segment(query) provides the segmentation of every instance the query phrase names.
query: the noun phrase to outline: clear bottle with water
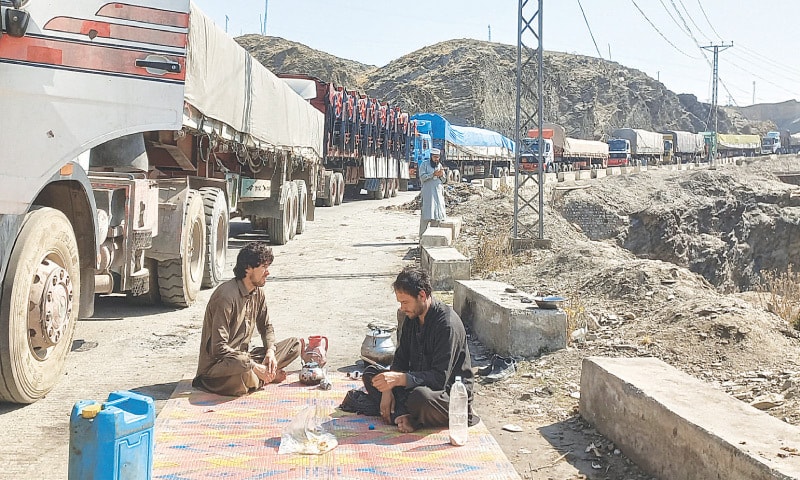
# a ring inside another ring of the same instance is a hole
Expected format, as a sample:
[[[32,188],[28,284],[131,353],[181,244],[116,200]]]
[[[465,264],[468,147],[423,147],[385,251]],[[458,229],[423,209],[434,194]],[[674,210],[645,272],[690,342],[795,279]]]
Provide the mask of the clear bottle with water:
[[[468,435],[468,393],[465,385],[463,384],[460,376],[455,376],[455,382],[451,385],[449,407],[449,433],[451,445],[462,446],[467,443]]]

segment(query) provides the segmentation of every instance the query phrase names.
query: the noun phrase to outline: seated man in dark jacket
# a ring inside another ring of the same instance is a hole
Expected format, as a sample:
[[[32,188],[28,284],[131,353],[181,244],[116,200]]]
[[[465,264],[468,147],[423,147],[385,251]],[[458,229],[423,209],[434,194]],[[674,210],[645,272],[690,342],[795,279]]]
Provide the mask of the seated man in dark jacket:
[[[476,424],[480,418],[472,413],[472,396],[473,375],[464,327],[460,318],[450,307],[430,296],[432,289],[429,276],[425,271],[417,268],[407,267],[399,274],[392,285],[401,310],[406,316],[392,364],[388,372],[372,365],[365,370],[363,378],[370,403],[379,405],[380,416],[388,423],[395,423],[401,432],[408,433],[422,427],[440,427],[448,425],[449,391],[456,376],[460,376],[469,393],[470,426]]]

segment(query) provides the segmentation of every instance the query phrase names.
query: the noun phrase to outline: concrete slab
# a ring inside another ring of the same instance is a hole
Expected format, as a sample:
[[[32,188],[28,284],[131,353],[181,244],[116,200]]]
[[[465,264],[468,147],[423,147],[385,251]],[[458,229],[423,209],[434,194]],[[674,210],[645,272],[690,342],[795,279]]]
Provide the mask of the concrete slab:
[[[580,407],[581,415],[614,443],[630,459],[654,476],[663,479],[738,479],[759,480],[800,478],[800,457],[788,454],[784,447],[797,448],[800,443],[800,430],[744,403],[707,384],[680,371],[655,358],[618,358],[586,357],[582,363]]]
[[[498,190],[500,186],[500,179],[498,178],[486,178],[482,180],[484,181],[484,187],[494,191]]]
[[[515,184],[515,177],[513,176],[503,176],[499,178],[500,182],[500,185],[505,187],[514,188]]]
[[[592,170],[577,170],[573,173],[575,174],[575,179],[578,180],[587,180],[592,178]]]
[[[440,246],[450,246],[452,243],[452,232],[451,228],[433,227],[428,227],[425,231],[420,239],[420,246],[429,246],[433,247]]]
[[[455,285],[455,280],[470,280],[470,273],[471,261],[456,249],[451,247],[421,247],[421,267],[428,272],[430,276],[432,286],[434,290],[453,290]]]
[[[484,186],[484,179],[474,179],[469,182],[473,185],[478,186]]]
[[[457,239],[460,234],[461,229],[463,221],[461,217],[447,217],[446,220],[439,223],[439,228],[450,228],[452,232],[451,238],[453,240]]]
[[[538,308],[528,293],[517,292],[515,288],[505,283],[483,280],[456,281],[453,308],[477,336],[482,343],[501,355],[530,357],[565,348],[567,343],[567,316],[563,310],[547,310]]]
[[[596,169],[592,171],[593,178],[603,178],[607,176],[607,170],[605,169]]]
[[[554,172],[550,172],[552,173],[545,173],[544,176],[545,183],[556,183],[559,181],[558,176],[558,174]]]
[[[576,175],[574,171],[569,171],[571,172],[558,172],[558,181],[561,182],[571,181],[575,181],[576,177]]]
[[[607,175],[610,176],[615,176],[620,175],[622,174],[621,167],[608,167],[606,170]]]

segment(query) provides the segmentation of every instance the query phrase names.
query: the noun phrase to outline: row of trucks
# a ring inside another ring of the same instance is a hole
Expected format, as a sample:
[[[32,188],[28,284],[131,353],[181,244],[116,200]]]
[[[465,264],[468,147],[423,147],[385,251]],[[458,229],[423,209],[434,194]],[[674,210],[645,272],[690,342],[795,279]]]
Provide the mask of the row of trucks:
[[[0,34],[0,126],[4,140],[0,176],[0,401],[31,403],[44,396],[61,377],[78,318],[91,317],[96,294],[123,294],[140,303],[160,302],[178,307],[191,306],[201,288],[213,287],[223,279],[231,217],[248,218],[255,229],[265,230],[273,244],[283,244],[304,231],[317,206],[340,205],[346,187],[367,191],[376,198],[394,194],[402,181],[410,179],[406,151],[411,121],[400,109],[309,77],[282,79],[270,73],[188,0],[132,0],[116,4],[106,0],[34,1],[1,0],[0,7],[3,28]]]
[[[766,155],[771,154],[795,154],[800,153],[800,133],[791,134],[789,131],[769,131],[761,140],[761,153]]]
[[[508,176],[514,171],[515,155],[514,141],[497,132],[482,128],[453,125],[441,115],[434,113],[419,113],[411,116],[413,134],[409,140],[409,155],[412,171],[410,175],[413,185],[417,184],[416,173],[416,166],[422,161],[429,159],[429,149],[419,148],[426,146],[425,139],[430,138],[430,147],[440,149],[440,160],[447,171],[448,180],[457,182],[482,178]]]

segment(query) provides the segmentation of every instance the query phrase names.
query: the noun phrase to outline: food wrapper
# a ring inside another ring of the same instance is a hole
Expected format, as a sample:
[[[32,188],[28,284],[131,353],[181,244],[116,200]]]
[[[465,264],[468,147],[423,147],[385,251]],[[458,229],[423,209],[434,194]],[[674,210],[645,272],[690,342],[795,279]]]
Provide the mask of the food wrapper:
[[[282,432],[278,454],[290,454],[294,453],[314,455],[324,454],[336,447],[338,443],[334,435],[326,431],[323,425],[330,417],[318,406],[311,405],[304,408],[289,424]]]

